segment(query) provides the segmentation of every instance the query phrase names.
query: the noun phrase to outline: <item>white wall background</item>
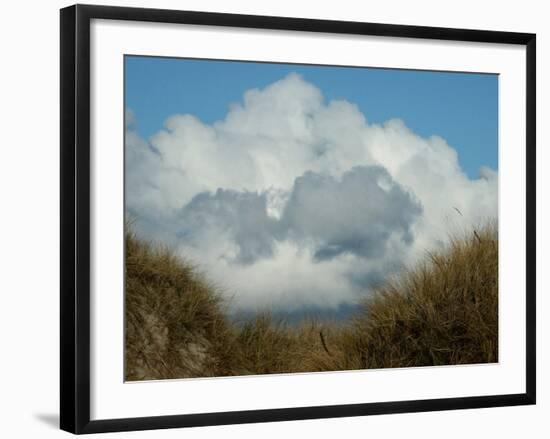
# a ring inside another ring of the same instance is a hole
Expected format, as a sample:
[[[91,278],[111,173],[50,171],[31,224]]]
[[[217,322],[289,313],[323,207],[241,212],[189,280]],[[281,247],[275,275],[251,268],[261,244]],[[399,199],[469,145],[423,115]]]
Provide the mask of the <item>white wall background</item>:
[[[2,304],[0,311],[0,435],[9,438],[59,437],[67,434],[57,430],[58,414],[58,368],[59,204],[58,187],[59,183],[58,142],[59,8],[71,3],[57,0],[44,2],[33,1],[4,3],[0,17],[0,135],[2,139],[0,153],[0,263]],[[548,343],[550,327],[543,317],[550,312],[550,302],[543,297],[550,286],[550,234],[542,225],[550,221],[550,176],[543,174],[545,164],[550,164],[550,153],[541,146],[548,142],[550,131],[545,123],[549,117],[550,89],[546,80],[550,75],[550,30],[545,2],[533,0],[514,2],[467,0],[444,2],[437,0],[392,0],[373,2],[346,0],[331,2],[284,0],[255,1],[251,0],[203,0],[111,1],[105,0],[97,3],[103,4],[335,19],[389,23],[489,29],[537,33],[538,57],[538,268],[538,345],[539,351],[538,406],[292,422],[104,435],[111,437],[167,438],[172,437],[207,438],[304,437],[331,438],[345,435],[378,438],[406,437],[411,438],[519,437],[542,438],[550,436],[550,380],[546,379],[544,369],[548,367]]]

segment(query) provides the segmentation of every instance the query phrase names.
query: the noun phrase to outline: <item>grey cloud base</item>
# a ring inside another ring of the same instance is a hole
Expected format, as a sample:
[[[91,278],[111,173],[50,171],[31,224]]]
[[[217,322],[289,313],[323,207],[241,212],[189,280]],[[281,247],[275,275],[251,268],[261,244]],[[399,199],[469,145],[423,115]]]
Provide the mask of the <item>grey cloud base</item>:
[[[400,236],[404,244],[411,244],[413,240],[411,226],[422,210],[420,204],[398,184],[394,182],[386,170],[379,166],[362,166],[353,168],[342,175],[341,179],[315,173],[310,171],[297,178],[283,215],[282,222],[287,230],[287,235],[297,240],[314,243],[314,255],[316,260],[331,259],[344,253],[349,253],[364,259],[384,258],[388,249],[387,244],[392,235]]]
[[[284,195],[288,200],[279,219],[268,215],[268,193],[242,192],[220,189],[214,193],[204,192],[197,195],[183,208],[177,217],[177,237],[180,242],[198,249],[202,246],[205,235],[216,236],[227,236],[237,249],[237,253],[220,255],[229,263],[252,264],[261,258],[273,257],[275,242],[287,240],[309,248],[314,256],[313,262],[329,260],[347,253],[365,260],[386,258],[389,237],[398,236],[404,245],[410,245],[413,241],[411,226],[422,211],[420,204],[391,178],[385,169],[378,166],[354,167],[339,179],[309,171],[297,178],[290,193]]]

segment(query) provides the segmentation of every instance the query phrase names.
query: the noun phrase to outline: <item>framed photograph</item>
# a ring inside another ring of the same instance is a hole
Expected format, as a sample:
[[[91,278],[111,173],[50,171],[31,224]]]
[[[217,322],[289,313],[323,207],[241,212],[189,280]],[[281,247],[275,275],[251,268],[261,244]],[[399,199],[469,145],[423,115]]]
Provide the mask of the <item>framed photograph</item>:
[[[73,434],[535,404],[535,34],[165,10],[76,5],[61,10],[61,428]]]

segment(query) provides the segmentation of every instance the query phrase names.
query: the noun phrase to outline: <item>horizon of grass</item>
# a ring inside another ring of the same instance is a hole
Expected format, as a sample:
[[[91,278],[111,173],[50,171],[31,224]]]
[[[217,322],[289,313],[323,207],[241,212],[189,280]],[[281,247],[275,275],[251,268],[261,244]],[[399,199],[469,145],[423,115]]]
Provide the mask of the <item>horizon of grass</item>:
[[[495,221],[452,238],[444,249],[427,253],[427,257],[413,267],[390,279],[366,296],[350,319],[338,322],[307,318],[296,324],[288,324],[272,315],[268,310],[238,324],[232,321],[227,310],[227,304],[216,286],[206,280],[204,275],[169,249],[139,240],[128,227],[126,233],[125,285],[125,379],[130,381],[178,378],[228,376],[389,368],[488,363],[498,362],[498,233]]]

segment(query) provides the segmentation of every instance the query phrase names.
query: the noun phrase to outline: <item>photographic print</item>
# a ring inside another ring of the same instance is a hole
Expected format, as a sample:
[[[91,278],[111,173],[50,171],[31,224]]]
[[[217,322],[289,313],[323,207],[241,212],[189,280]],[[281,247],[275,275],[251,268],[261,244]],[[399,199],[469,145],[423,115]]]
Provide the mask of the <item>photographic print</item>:
[[[391,69],[371,67],[292,64],[126,55],[124,59],[125,125],[125,380],[130,381],[476,364],[498,362],[498,74]]]
[[[536,35],[532,33],[380,23],[74,4],[60,12],[60,427],[76,434],[528,405],[536,404]]]

